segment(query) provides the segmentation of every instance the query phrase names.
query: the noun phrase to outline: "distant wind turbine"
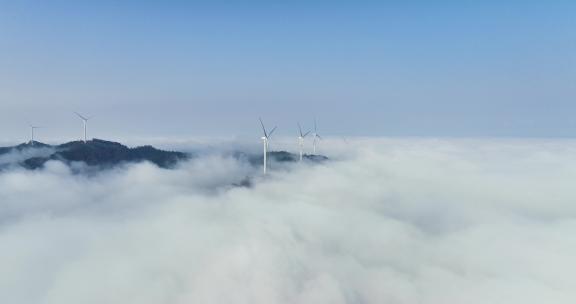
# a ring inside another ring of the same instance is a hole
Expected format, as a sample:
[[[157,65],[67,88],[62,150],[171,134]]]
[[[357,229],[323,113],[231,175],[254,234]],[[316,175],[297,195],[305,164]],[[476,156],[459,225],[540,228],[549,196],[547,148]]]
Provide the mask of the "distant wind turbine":
[[[30,125],[29,126],[31,130],[31,137],[30,144],[33,145],[34,145],[35,139],[34,141],[35,129],[41,128],[41,127]]]
[[[87,141],[87,123],[89,119],[91,119],[91,117],[89,118],[87,118],[77,112],[74,112],[83,122],[84,140],[83,140],[85,144]]]
[[[275,127],[268,133],[261,118],[260,117],[260,121],[263,133],[264,136],[261,138],[263,142],[263,151],[264,149],[263,158],[263,173],[266,174],[267,172],[267,164],[268,164],[267,160],[269,144],[269,140],[272,134],[273,134],[277,127]]]
[[[303,159],[304,140],[304,138],[312,131],[309,131],[305,133],[303,133],[300,123],[298,123],[299,133],[299,138],[298,136],[299,143],[300,163]]]
[[[317,142],[320,140],[322,140],[322,137],[318,134],[317,129],[317,123],[316,119],[314,119],[314,123],[313,146],[313,153],[316,154],[317,146]]]

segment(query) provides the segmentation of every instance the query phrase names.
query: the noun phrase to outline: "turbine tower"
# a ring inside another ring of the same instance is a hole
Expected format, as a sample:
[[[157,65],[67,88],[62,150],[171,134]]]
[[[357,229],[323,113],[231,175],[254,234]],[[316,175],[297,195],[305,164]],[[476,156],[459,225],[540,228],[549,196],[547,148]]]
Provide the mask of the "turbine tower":
[[[314,155],[316,154],[317,146],[317,142],[320,140],[322,140],[322,137],[318,134],[317,129],[317,123],[315,118],[314,121],[314,131],[313,138],[314,136],[313,143],[313,151]]]
[[[310,132],[310,131],[303,133],[300,123],[298,123],[299,133],[299,138],[298,136],[299,143],[300,163],[303,159],[303,153],[304,143],[304,139]]]
[[[77,112],[74,112],[83,122],[84,140],[83,140],[85,144],[87,141],[87,123],[90,118],[87,118]]]
[[[31,144],[29,145],[34,145],[34,139],[35,129],[37,129],[41,127],[30,125],[29,126],[31,130],[31,139],[29,143]]]
[[[269,143],[269,139],[276,129],[276,127],[275,127],[268,133],[261,118],[260,117],[260,121],[263,133],[264,136],[261,138],[263,142],[263,173],[266,174],[267,172],[267,166],[268,162],[267,160]]]

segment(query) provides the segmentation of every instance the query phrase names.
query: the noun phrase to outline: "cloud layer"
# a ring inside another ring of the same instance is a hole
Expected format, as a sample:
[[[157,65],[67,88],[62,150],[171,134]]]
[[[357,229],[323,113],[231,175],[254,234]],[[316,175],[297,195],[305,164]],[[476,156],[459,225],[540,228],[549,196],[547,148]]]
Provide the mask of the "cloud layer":
[[[348,156],[322,165],[298,166],[275,172],[265,179],[258,176],[258,169],[232,158],[208,154],[169,171],[144,163],[88,177],[73,174],[63,164],[51,161],[43,171],[9,171],[0,175],[0,303],[357,303],[573,303],[576,299],[572,277],[575,272],[576,236],[576,143],[565,141],[443,140],[396,140],[356,139],[347,144],[325,142],[325,152]],[[255,178],[252,188],[233,187],[247,176]]]

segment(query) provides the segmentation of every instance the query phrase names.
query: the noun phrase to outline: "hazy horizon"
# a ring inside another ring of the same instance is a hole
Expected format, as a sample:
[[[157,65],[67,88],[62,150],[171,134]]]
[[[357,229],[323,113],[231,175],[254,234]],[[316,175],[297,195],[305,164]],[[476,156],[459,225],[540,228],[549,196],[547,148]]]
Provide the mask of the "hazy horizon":
[[[41,131],[46,138],[71,138],[77,136],[75,111],[96,116],[91,123],[94,138],[124,137],[257,136],[259,131],[257,117],[263,117],[268,124],[281,126],[282,135],[295,134],[297,121],[309,128],[315,115],[324,135],[351,136],[571,137],[575,134],[576,63],[575,2],[566,1],[534,2],[530,1],[436,2],[432,3],[406,2],[295,1],[291,3],[178,1],[99,1],[95,2],[59,1],[0,1],[0,138],[21,138],[26,136],[28,123],[48,127]]]

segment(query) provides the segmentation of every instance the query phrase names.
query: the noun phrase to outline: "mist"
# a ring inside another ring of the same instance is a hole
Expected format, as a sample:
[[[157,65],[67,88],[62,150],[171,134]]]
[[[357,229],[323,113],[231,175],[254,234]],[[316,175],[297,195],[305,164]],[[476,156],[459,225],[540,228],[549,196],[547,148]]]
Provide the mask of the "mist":
[[[332,303],[468,303],[575,303],[576,295],[573,285],[576,249],[576,142],[565,140],[516,140],[396,139],[359,138],[346,140],[325,140],[319,149],[332,160],[319,164],[296,164],[273,168],[267,177],[260,176],[260,168],[212,149],[174,169],[162,169],[148,163],[133,164],[87,176],[59,162],[50,160],[42,171],[16,169],[0,172],[0,303]],[[252,186],[237,186],[249,177]]]
[[[38,157],[46,157],[53,153],[55,149],[46,147],[39,147],[37,148],[25,148],[18,150],[14,150],[4,154],[0,154],[0,168],[4,166],[12,166],[27,159]]]

